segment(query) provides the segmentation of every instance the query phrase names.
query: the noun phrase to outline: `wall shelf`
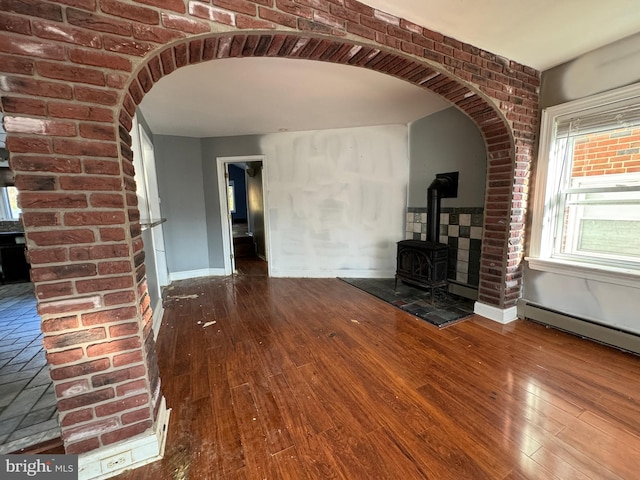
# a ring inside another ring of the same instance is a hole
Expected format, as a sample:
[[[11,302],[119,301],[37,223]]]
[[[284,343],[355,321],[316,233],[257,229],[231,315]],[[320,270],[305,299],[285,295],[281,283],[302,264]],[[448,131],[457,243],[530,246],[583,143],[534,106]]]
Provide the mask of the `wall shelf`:
[[[159,219],[155,219],[141,220],[140,222],[141,228],[142,230],[146,230],[157,226],[163,223],[168,219],[164,218],[161,218]]]

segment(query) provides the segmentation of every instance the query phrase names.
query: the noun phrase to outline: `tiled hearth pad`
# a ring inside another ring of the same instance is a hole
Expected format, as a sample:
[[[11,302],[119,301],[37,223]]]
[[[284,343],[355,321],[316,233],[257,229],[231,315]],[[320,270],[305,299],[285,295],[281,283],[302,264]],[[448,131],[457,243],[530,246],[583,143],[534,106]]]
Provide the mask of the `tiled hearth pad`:
[[[340,278],[344,281],[400,309],[432,324],[440,328],[462,319],[473,314],[474,301],[447,292],[444,288],[435,290],[434,299],[429,291],[398,281],[396,288],[394,278],[377,279],[365,278]]]

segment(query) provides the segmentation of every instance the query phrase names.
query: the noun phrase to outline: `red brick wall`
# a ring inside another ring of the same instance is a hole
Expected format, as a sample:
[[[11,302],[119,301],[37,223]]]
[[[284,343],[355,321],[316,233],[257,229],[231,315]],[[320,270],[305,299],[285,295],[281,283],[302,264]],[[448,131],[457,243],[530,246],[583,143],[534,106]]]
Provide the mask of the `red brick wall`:
[[[136,106],[159,78],[187,65],[226,57],[279,56],[354,65],[392,75],[444,96],[476,122],[487,144],[488,170],[479,301],[499,307],[512,307],[521,294],[523,242],[530,164],[537,129],[539,72],[352,0],[127,0],[0,0],[0,90],[11,168],[15,171],[47,350],[56,389],[67,452],[88,451],[136,434],[153,425],[160,392],[146,285],[129,134]]]
[[[585,135],[576,140],[574,150],[572,177],[618,174],[640,172],[640,128],[631,130],[621,129],[601,134]]]

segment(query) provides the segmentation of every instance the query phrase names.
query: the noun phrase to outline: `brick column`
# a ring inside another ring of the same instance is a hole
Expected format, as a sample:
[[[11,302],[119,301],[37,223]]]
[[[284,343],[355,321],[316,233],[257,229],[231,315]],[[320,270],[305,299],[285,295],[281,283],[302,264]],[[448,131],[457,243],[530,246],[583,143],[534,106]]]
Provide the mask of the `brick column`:
[[[104,108],[83,108],[80,103],[49,101],[49,110],[62,113],[64,118],[46,120],[5,115],[11,166],[16,174],[16,185],[19,189],[29,255],[46,348],[57,397],[63,436],[68,453],[78,453],[98,448],[141,433],[152,426],[160,394],[158,371],[154,354],[151,313],[144,275],[144,254],[140,231],[130,155],[121,155],[115,128],[111,123],[113,115]],[[33,107],[35,102],[14,98],[4,104],[16,112],[22,107]]]

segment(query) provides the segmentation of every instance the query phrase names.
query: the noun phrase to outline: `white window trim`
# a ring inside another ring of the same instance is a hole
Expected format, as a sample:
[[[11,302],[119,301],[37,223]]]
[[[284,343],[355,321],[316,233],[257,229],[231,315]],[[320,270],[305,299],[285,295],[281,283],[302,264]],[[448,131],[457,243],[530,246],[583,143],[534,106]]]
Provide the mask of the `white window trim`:
[[[633,269],[620,268],[609,266],[570,261],[551,257],[552,249],[552,240],[549,236],[552,219],[545,207],[548,201],[547,187],[549,171],[549,155],[554,137],[554,126],[557,118],[569,114],[577,114],[584,110],[595,108],[622,101],[627,101],[636,97],[640,97],[640,84],[634,84],[623,88],[547,108],[542,113],[538,162],[536,170],[535,193],[532,205],[532,225],[530,241],[529,254],[525,259],[530,269],[629,286],[640,287],[640,271]]]

